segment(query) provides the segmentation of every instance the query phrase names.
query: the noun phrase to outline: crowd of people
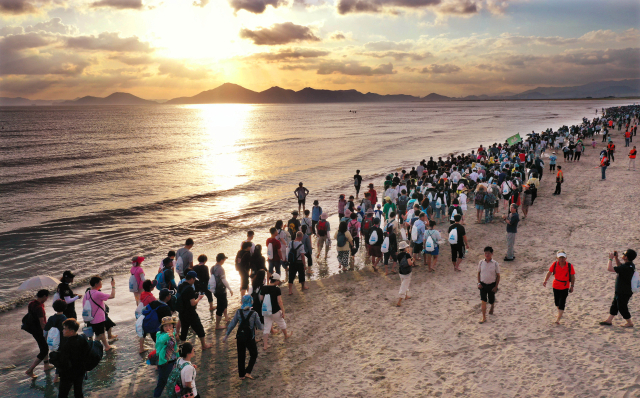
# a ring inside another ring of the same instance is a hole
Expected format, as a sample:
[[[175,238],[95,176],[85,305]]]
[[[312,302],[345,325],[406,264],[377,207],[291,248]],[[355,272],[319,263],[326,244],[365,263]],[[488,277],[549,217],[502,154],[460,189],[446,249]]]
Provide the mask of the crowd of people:
[[[603,181],[606,169],[614,159],[613,129],[625,127],[625,142],[627,147],[636,135],[640,106],[602,109],[603,116],[592,120],[584,119],[581,125],[529,134],[524,140],[481,146],[469,153],[422,160],[416,167],[388,174],[379,193],[372,182],[360,197],[363,178],[358,169],[354,177],[355,196],[340,195],[338,201],[339,224],[333,233],[326,213],[315,199],[311,209],[306,209],[307,188],[301,182],[294,192],[299,206],[288,221],[278,220],[269,231],[265,253],[261,244],[254,242],[254,232],[249,230],[233,260],[240,278],[239,295],[241,306],[230,318],[228,312],[229,300],[234,294],[226,277],[228,256],[218,253],[211,268],[204,253],[193,259],[194,239],[188,238],[180,249],[168,252],[153,279],[146,278],[142,264],[146,258],[138,256],[131,259],[129,287],[136,305],[136,327],[140,354],[148,351],[145,341],[149,336],[155,344],[147,360],[157,366],[158,375],[153,397],[160,397],[165,390],[172,396],[197,397],[196,376],[197,367],[191,363],[195,346],[187,341],[190,330],[199,338],[202,351],[211,347],[197,309],[199,303],[206,298],[210,312],[215,314],[215,329],[225,330],[223,341],[236,329],[239,379],[253,379],[252,372],[258,356],[258,341],[262,341],[262,350],[270,350],[269,337],[281,333],[285,341],[294,333],[287,328],[285,306],[280,287],[284,280],[288,281],[288,294],[293,295],[296,278],[303,292],[309,288],[305,279],[314,260],[326,259],[334,240],[340,272],[352,272],[358,254],[376,272],[383,268],[386,276],[398,272],[401,284],[396,305],[400,307],[410,296],[411,275],[415,267],[426,266],[427,272],[435,272],[441,252],[448,244],[453,272],[459,272],[470,247],[465,225],[469,223],[486,224],[504,222],[506,233],[505,263],[515,260],[518,225],[528,217],[542,183],[546,168],[544,155],[548,153],[549,170],[556,182],[555,195],[561,195],[564,175],[556,153],[562,150],[565,162],[580,162],[590,137],[595,150],[595,135],[602,134],[607,144],[600,154]],[[103,292],[103,279],[98,276],[92,277],[85,294],[75,294],[71,288],[75,275],[65,270],[53,299],[54,316],[46,317],[45,305],[50,292],[42,289],[29,305],[22,327],[36,339],[40,352],[25,374],[35,378],[34,369],[43,361],[45,372],[56,368],[56,381],[60,382],[59,397],[66,397],[73,386],[75,397],[82,397],[82,381],[88,368],[85,359],[93,353],[97,343],[105,353],[117,348],[110,344],[119,337],[111,333],[116,324],[109,317],[107,301],[117,296],[113,277],[109,293]],[[620,258],[616,251],[609,255],[608,271],[617,273],[616,288],[609,317],[600,324],[609,327],[618,313],[626,320],[625,327],[633,327],[628,303],[638,283],[634,263],[636,252],[628,248]],[[500,265],[494,258],[494,248],[487,246],[477,268],[477,283],[481,300],[482,323],[487,322],[487,304],[492,315],[500,281]],[[554,301],[558,311],[556,323],[561,321],[569,293],[574,289],[576,269],[567,259],[567,252],[561,249],[544,278],[543,287],[553,275]],[[629,153],[629,169],[635,169],[635,145]],[[77,317],[75,302],[82,302],[82,320]]]

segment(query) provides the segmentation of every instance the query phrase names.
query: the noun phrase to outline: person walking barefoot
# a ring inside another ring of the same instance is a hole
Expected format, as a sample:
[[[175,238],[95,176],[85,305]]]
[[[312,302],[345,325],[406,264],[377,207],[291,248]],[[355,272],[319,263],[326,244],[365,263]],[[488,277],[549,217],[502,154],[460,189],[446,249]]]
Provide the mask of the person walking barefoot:
[[[270,347],[268,343],[269,334],[276,334],[273,328],[274,322],[282,330],[285,340],[289,339],[293,333],[292,331],[287,332],[287,326],[285,320],[285,310],[280,289],[281,277],[278,273],[272,275],[269,284],[261,287],[259,294],[260,301],[263,303],[262,309],[262,313],[265,321],[263,331],[263,347],[265,351]],[[264,299],[268,299],[267,303]]]
[[[399,293],[399,297],[396,306],[400,308],[403,299],[407,300],[411,298],[408,293],[411,279],[411,269],[415,264],[411,252],[411,248],[406,242],[402,241],[398,246],[399,251],[397,255],[399,266],[399,273],[401,281],[401,285]]]
[[[478,269],[478,288],[480,292],[481,301],[482,319],[478,322],[482,324],[487,321],[486,317],[487,301],[490,305],[489,315],[492,315],[494,311],[495,294],[498,290],[498,285],[500,281],[500,270],[499,265],[496,261],[492,259],[493,252],[493,248],[489,246],[484,248],[484,254],[485,258],[479,262]]]
[[[557,318],[554,324],[559,325],[565,309],[566,300],[568,296],[568,294],[573,292],[575,281],[575,270],[573,266],[566,261],[567,255],[563,249],[557,252],[557,259],[551,266],[545,277],[542,287],[546,287],[547,282],[551,275],[554,275],[553,287],[554,299],[558,312]]]
[[[613,319],[619,314],[627,321],[622,327],[630,328],[634,326],[628,307],[628,302],[633,294],[632,285],[632,279],[636,269],[633,261],[637,257],[637,253],[633,249],[629,249],[624,252],[622,257],[623,263],[619,260],[617,250],[609,254],[608,269],[609,272],[615,272],[617,275],[615,286],[615,295],[610,310],[610,314],[606,321],[600,322],[601,325],[611,326]],[[614,268],[613,261],[615,257],[616,266]]]

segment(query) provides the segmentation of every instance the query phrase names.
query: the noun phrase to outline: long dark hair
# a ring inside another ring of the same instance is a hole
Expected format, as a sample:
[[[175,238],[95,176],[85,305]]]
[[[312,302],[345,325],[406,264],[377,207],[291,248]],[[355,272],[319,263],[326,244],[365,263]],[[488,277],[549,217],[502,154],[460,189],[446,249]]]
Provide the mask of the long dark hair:
[[[343,233],[343,234],[347,232],[348,228],[348,225],[346,221],[341,221],[339,225],[339,232]]]

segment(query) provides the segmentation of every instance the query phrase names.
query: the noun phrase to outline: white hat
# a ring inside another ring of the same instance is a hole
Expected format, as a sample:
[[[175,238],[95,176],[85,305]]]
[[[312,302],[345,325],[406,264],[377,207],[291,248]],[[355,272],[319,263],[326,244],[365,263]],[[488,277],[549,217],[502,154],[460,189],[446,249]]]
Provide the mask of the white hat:
[[[398,244],[398,248],[401,250],[404,250],[406,248],[410,246],[406,243],[407,242],[402,241]]]
[[[561,250],[557,252],[557,257],[562,257],[567,258],[567,254],[562,250]]]
[[[277,281],[281,281],[281,277],[278,273],[274,273],[273,275],[272,273],[271,279]]]

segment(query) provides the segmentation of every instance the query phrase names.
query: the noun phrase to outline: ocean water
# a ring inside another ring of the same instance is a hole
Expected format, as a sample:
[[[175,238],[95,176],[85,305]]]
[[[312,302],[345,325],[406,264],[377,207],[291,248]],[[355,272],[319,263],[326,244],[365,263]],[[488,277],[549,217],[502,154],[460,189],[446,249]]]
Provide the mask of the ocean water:
[[[297,204],[292,192],[300,181],[310,190],[308,205],[316,198],[328,213],[336,213],[339,193],[354,194],[352,175],[359,168],[366,184],[373,182],[379,186],[384,175],[391,170],[418,165],[417,161],[498,142],[517,132],[526,133],[580,122],[582,117],[595,117],[595,109],[631,103],[629,101],[580,101],[447,102],[435,103],[283,105],[205,105],[138,107],[0,107],[0,268],[0,306],[8,307],[21,297],[15,289],[25,278],[40,274],[61,275],[63,270],[72,269],[83,280],[96,273],[117,273],[128,269],[133,255],[147,256],[147,265],[157,265],[169,250],[181,247],[187,237],[195,239],[194,254],[206,253],[211,259],[220,251],[232,257],[249,228],[257,231],[256,243],[264,243],[268,229],[279,219],[287,220]],[[230,266],[227,270],[232,283],[237,283],[237,276]],[[329,269],[322,276],[337,270]]]

